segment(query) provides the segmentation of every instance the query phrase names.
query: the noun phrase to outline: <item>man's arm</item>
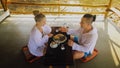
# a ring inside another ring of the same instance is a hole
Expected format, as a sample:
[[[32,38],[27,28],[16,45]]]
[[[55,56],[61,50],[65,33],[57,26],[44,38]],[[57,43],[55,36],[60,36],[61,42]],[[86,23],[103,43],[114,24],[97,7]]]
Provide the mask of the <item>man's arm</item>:
[[[71,35],[79,34],[80,33],[80,29],[68,29],[67,34],[73,34]]]
[[[78,34],[80,32],[80,28],[78,29],[70,29],[63,27],[62,27],[58,29],[62,32],[67,32],[69,34]]]
[[[94,47],[95,47],[95,46],[97,39],[97,35],[93,35],[95,36],[91,35],[89,36],[88,36],[86,41],[82,44],[81,45],[76,43],[73,43],[72,48],[74,50],[85,52],[88,52],[89,50],[89,48]]]

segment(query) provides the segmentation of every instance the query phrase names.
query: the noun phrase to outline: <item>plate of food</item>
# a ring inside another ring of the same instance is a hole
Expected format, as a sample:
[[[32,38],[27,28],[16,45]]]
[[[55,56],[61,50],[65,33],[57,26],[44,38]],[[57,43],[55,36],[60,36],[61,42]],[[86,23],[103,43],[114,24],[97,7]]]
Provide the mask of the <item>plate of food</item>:
[[[67,37],[63,34],[55,34],[57,35],[53,36],[53,40],[58,43],[64,43],[67,39]]]
[[[51,42],[50,45],[51,48],[57,48],[58,46],[59,45],[55,42]]]

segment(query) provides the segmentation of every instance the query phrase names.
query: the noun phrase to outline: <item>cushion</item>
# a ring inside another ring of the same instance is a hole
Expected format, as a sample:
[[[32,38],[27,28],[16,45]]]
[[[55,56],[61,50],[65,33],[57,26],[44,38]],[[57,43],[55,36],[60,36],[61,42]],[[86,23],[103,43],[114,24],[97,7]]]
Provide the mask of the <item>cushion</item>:
[[[25,57],[26,60],[31,63],[35,61],[40,59],[40,57],[33,56],[29,51],[28,47],[26,46],[25,45],[22,49],[23,53],[24,53]]]
[[[96,50],[95,48],[93,52],[90,56],[88,56],[85,58],[79,59],[83,62],[87,62],[93,59],[97,56],[98,52],[97,48]]]

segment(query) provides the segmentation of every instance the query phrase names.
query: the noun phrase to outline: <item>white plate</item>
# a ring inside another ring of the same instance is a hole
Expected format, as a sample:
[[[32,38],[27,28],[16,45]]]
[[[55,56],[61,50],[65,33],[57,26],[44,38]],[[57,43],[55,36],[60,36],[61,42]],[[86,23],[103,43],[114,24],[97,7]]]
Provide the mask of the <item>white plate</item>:
[[[52,42],[51,44],[50,42],[50,47],[53,48],[57,48],[58,46],[58,44],[54,42]],[[54,43],[54,44],[53,45],[53,43]]]

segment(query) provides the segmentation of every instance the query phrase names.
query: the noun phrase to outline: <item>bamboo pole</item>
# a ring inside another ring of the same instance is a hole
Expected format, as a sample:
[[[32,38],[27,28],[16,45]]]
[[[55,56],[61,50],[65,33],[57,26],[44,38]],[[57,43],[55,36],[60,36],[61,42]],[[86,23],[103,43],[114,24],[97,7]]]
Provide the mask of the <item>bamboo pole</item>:
[[[105,7],[105,8],[109,6],[105,4],[95,5],[82,4],[60,4],[62,3],[56,4],[52,4],[40,3],[30,3],[18,2],[7,2],[7,4],[14,4],[27,5],[33,5],[46,6],[60,6],[58,5],[63,6],[75,6],[88,7],[97,7],[95,8],[100,7]]]
[[[120,11],[120,8],[116,7],[115,8]]]
[[[7,12],[7,0],[0,0],[3,8],[5,12],[6,10]]]
[[[107,17],[112,4],[112,0],[110,0],[109,3],[108,7],[107,7],[105,15],[105,20]]]
[[[60,12],[60,0],[58,0],[59,5],[58,8],[58,12]],[[60,16],[60,13],[58,13],[58,16]]]
[[[49,14],[59,14],[57,13],[64,14],[84,14],[89,13],[87,12],[42,12],[40,13]],[[31,12],[19,12],[11,11],[11,13],[20,14],[31,14]],[[89,12],[91,14],[106,14],[106,12]]]

